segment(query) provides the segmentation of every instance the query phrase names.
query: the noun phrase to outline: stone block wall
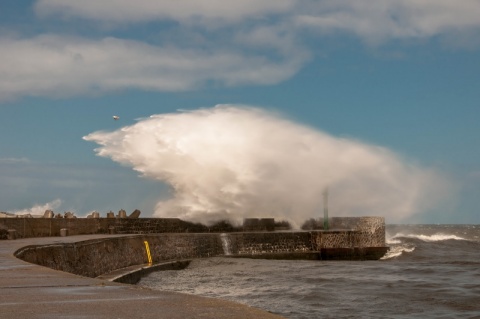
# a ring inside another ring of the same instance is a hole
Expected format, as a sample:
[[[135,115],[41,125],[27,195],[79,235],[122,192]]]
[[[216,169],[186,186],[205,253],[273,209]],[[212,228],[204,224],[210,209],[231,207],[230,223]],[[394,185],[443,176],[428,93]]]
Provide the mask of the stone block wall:
[[[68,229],[68,235],[104,234],[108,234],[112,228],[114,233],[121,234],[139,234],[162,233],[209,232],[208,227],[198,224],[194,224],[183,221],[177,218],[76,218],[0,218],[0,225],[6,229],[16,229],[18,238],[60,236],[60,229]]]
[[[251,232],[247,233],[237,233],[225,234],[230,242],[230,247],[229,249],[231,254],[250,254],[252,255],[266,253],[304,252],[307,251],[312,251],[311,236],[309,232],[264,232],[262,233]]]
[[[345,231],[340,230],[338,231],[328,231],[320,232],[316,231],[311,233],[312,239],[313,249],[318,251],[324,248],[349,248],[358,247],[358,240],[359,232],[351,230]]]
[[[135,219],[123,218],[119,218],[115,219],[111,219],[110,227],[113,227],[116,234],[141,234],[164,233],[183,233],[187,232],[197,233],[208,232],[208,227],[198,224],[189,223],[177,218],[139,218]]]
[[[211,231],[208,227],[183,221],[177,218],[0,218],[0,225],[2,229],[15,229],[19,238],[61,236],[61,229],[68,229],[68,235],[101,234],[107,234],[112,231],[117,234],[146,234],[169,233],[207,233]],[[385,246],[385,222],[383,217],[346,217],[342,218],[334,217],[329,219],[330,229],[321,239],[321,247],[338,246],[342,240],[341,246],[346,246],[346,241],[353,246],[373,247],[378,246]],[[274,219],[263,218],[265,219],[251,219],[252,223],[247,223],[246,231],[251,226],[254,231],[270,231],[274,229]],[[355,241],[340,234],[331,231],[356,231]],[[231,228],[224,229],[217,227],[214,232],[232,232]],[[318,244],[320,239],[313,240]],[[251,238],[255,238],[252,234]]]
[[[361,247],[366,247],[385,246],[385,217],[373,217],[368,216],[364,217],[335,217],[329,218],[330,230],[353,230],[358,232],[355,245]]]
[[[179,260],[193,258],[213,257],[216,256],[224,255],[224,252],[221,240],[219,234],[199,233],[194,234],[163,234],[146,236],[145,238],[149,241],[152,258],[154,262],[173,260]]]
[[[111,220],[104,218],[52,218],[0,218],[0,224],[9,229],[15,229],[19,238],[41,237],[60,236],[60,229],[68,229],[70,235],[95,234],[108,233],[108,226],[115,221],[112,218]]]
[[[74,243],[66,243],[53,245],[35,246],[28,246],[16,251],[15,256],[23,260],[57,270],[73,273],[79,275],[90,277],[95,277],[101,274],[136,264],[142,264],[146,261],[145,251],[140,240],[125,237],[120,239],[113,238],[106,240],[93,240]]]
[[[19,250],[14,254],[20,259],[54,269],[89,277],[95,277],[129,266],[145,264],[148,260],[144,242],[148,241],[153,263],[228,255],[257,256],[264,254],[276,255],[303,254],[313,256],[318,259],[333,259],[337,258],[352,259],[379,259],[385,252],[385,233],[380,234],[380,230],[385,227],[378,223],[380,219],[367,218],[356,223],[356,229],[342,230],[302,232],[252,232],[230,233],[170,233],[107,237],[100,239],[40,246],[28,246]],[[95,220],[89,221],[93,230],[102,225],[99,218],[96,225]],[[172,229],[179,225],[176,221],[170,219],[171,224],[165,223]],[[46,231],[50,228],[48,223],[39,229]],[[79,231],[78,223],[73,229]],[[137,223],[128,223],[129,227]],[[46,220],[41,223],[50,221]]]
[[[96,277],[126,267],[144,264],[148,262],[144,241],[148,242],[153,263],[167,261],[218,256],[224,254],[218,234],[160,234],[156,235],[117,237],[51,245],[37,246],[28,246],[16,251],[15,256],[23,260],[51,268],[88,277]]]

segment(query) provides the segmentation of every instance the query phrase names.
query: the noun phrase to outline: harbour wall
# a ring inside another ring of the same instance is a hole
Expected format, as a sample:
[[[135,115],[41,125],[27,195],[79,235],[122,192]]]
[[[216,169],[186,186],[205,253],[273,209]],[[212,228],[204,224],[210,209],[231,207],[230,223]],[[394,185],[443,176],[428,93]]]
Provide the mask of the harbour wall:
[[[96,277],[133,266],[144,265],[149,262],[145,242],[148,243],[153,265],[161,263],[219,256],[261,258],[296,259],[378,259],[386,252],[384,219],[379,217],[362,217],[348,223],[357,227],[355,228],[320,231],[276,232],[195,233],[170,233],[115,236],[92,240],[25,247],[15,252],[15,256],[25,261],[87,277]]]
[[[245,231],[271,231],[275,230],[273,218],[246,218],[243,227],[235,229],[228,224],[219,223],[215,226],[208,227],[204,225],[187,222],[177,218],[0,218],[0,231],[4,231],[6,237],[7,230],[14,230],[17,238],[61,236],[62,230],[71,235],[112,234],[145,234],[168,233],[199,233]],[[377,243],[376,234],[385,237],[385,222],[383,217],[333,217],[329,219],[330,230],[355,230],[365,235],[363,241],[372,240]]]
[[[161,233],[207,232],[211,229],[203,225],[186,222],[176,218],[0,218],[0,228],[12,230],[15,230],[18,238],[46,237],[53,236],[61,236],[62,229],[68,231],[68,235],[110,234],[138,234]]]

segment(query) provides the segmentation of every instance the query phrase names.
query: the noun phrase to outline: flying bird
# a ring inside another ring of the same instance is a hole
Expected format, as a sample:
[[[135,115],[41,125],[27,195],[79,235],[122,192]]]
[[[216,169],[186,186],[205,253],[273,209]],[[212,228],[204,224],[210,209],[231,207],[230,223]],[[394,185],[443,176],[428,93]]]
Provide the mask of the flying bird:
[[[115,115],[113,117],[114,120],[119,120],[120,117]]]

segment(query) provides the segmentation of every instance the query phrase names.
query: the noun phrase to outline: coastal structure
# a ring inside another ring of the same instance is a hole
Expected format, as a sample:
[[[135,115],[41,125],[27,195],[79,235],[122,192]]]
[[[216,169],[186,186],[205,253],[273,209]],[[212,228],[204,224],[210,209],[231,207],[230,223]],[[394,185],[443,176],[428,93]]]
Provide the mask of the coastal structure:
[[[92,278],[55,270],[18,259],[13,254],[29,247],[47,247],[79,244],[88,250],[88,243],[100,243],[105,239],[110,240],[124,235],[107,235],[91,235],[56,237],[22,238],[15,240],[0,240],[0,318],[29,319],[62,318],[94,318],[99,319],[122,318],[133,318],[156,319],[160,318],[179,319],[189,318],[194,319],[281,319],[282,317],[261,309],[226,300],[203,297],[194,295],[148,289],[135,285],[125,284],[98,277]],[[92,252],[109,254],[104,250],[91,249]],[[90,259],[82,262],[89,263]]]
[[[70,217],[58,218],[0,218],[0,229],[4,232],[2,237],[12,239],[21,238],[105,234],[113,235],[97,241],[81,241],[70,244],[47,246],[29,246],[14,253],[19,258],[29,262],[85,276],[96,277],[127,267],[142,268],[148,262],[155,264],[217,256],[252,258],[330,260],[375,260],[381,258],[388,249],[385,243],[385,222],[383,217],[328,218],[328,229],[305,231],[275,231],[275,222],[273,218],[253,218],[245,219],[243,227],[235,228],[228,224],[220,224],[213,228],[198,224],[189,223],[175,218],[139,218],[140,212],[136,211],[128,216],[123,210],[118,215],[110,218],[100,218],[98,214],[92,213],[90,218],[74,218]],[[149,246],[149,251],[144,250],[145,241]],[[45,216],[54,216],[55,214],[45,212]]]
[[[64,314],[76,312],[74,306],[92,302],[81,298],[72,303],[51,301],[51,294],[65,290],[65,273],[80,275],[67,278],[76,282],[69,289],[74,296],[76,289],[88,290],[99,302],[105,299],[105,291],[116,294],[112,302],[130,295],[129,289],[117,285],[123,283],[134,284],[143,276],[153,271],[186,268],[192,259],[220,256],[232,258],[306,259],[315,260],[373,260],[381,258],[389,248],[385,246],[385,222],[383,217],[329,218],[328,229],[304,231],[278,230],[273,218],[250,218],[245,220],[242,227],[234,228],[226,222],[211,227],[187,222],[174,218],[139,218],[140,211],[128,215],[122,211],[117,215],[110,211],[104,219],[94,212],[87,218],[75,218],[73,214],[56,215],[52,212],[47,212],[40,218],[20,218],[11,216],[0,218],[0,238],[5,239],[0,245],[0,258],[8,260],[9,266],[4,269],[0,266],[0,277],[4,277],[6,287],[10,287],[8,295],[0,294],[6,301],[12,293],[22,293],[25,300],[38,300],[38,286],[33,295],[25,294],[26,289],[13,287],[30,287],[29,280],[40,283],[48,281],[48,288],[45,292],[44,312],[58,315],[57,302]],[[173,318],[182,318],[187,312],[191,318],[203,318],[206,312],[209,318],[279,318],[273,314],[223,301],[209,301],[205,298],[160,292],[151,292],[132,286],[139,298],[148,298],[150,304],[171,312]],[[99,303],[94,313],[105,312],[105,319],[117,312],[124,314],[133,308],[120,304],[109,314],[105,303]],[[27,312],[8,301],[3,305],[18,314],[17,318],[36,318],[31,306]],[[30,279],[6,273],[25,268],[31,269]],[[62,272],[54,272],[47,277],[42,274],[49,268]],[[153,313],[144,314],[144,318],[155,318],[157,314]],[[176,309],[185,302],[190,305],[186,308]],[[165,305],[166,297],[174,303]]]

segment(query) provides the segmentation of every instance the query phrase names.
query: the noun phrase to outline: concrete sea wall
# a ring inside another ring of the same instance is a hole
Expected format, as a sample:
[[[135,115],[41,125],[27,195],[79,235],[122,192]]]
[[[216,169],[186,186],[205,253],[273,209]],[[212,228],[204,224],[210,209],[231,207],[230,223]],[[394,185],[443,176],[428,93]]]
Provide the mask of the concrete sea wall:
[[[92,240],[37,246],[28,246],[18,250],[15,254],[20,259],[54,269],[89,277],[96,277],[129,267],[147,264],[148,260],[145,244],[146,241],[149,247],[153,264],[218,256],[289,259],[378,259],[386,252],[385,241],[385,227],[383,218],[367,217],[356,221],[340,220],[347,229],[339,229],[324,231],[272,232],[203,233],[169,233],[122,236],[118,235]],[[129,282],[137,280],[132,278]]]
[[[16,230],[17,237],[22,238],[60,236],[62,229],[67,229],[69,235],[106,234],[112,233],[121,234],[138,234],[161,233],[205,232],[209,232],[209,228],[202,225],[189,223],[176,218],[0,218],[0,228]]]
[[[133,236],[115,236],[115,237],[61,244],[40,246],[28,246],[16,251],[15,256],[23,260],[58,270],[64,271],[88,277],[94,277],[111,272],[118,269],[136,265],[146,264],[148,260],[144,242],[148,241],[153,263],[168,261],[217,256],[223,254],[222,244],[215,234],[159,234],[157,235]]]
[[[69,235],[108,234],[141,234],[176,233],[233,232],[229,224],[212,227],[207,227],[203,225],[186,222],[177,218],[0,218],[0,230],[15,230],[17,238],[61,236],[63,230],[67,230]],[[329,218],[330,230],[354,230],[363,234],[362,245],[367,246],[377,244],[385,235],[385,222],[383,217],[335,217]],[[243,231],[271,231],[275,229],[273,219],[269,218],[258,219],[250,218],[245,220]]]

